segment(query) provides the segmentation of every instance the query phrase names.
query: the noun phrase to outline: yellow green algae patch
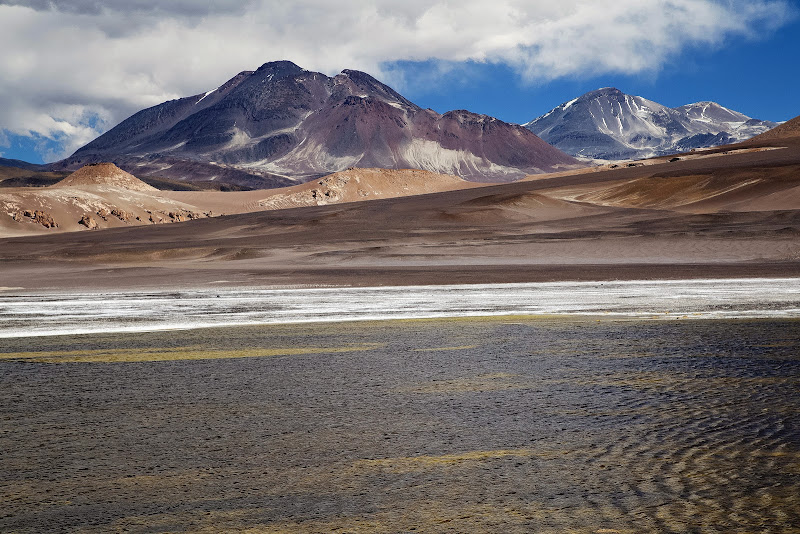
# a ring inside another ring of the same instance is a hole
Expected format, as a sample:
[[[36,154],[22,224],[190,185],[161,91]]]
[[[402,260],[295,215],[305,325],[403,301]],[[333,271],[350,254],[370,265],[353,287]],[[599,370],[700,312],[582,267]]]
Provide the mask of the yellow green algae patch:
[[[215,534],[219,532],[239,532],[243,534],[314,534],[325,533],[348,534],[393,534],[400,532],[450,533],[455,532],[536,532],[542,534],[634,534],[643,531],[620,527],[570,527],[568,521],[557,521],[566,514],[564,509],[537,503],[471,504],[428,499],[417,506],[397,509],[386,505],[374,513],[340,514],[331,517],[281,521],[272,523],[258,523],[272,511],[265,507],[254,507],[224,511],[215,510],[200,514],[185,512],[174,512],[122,518],[102,527],[84,527],[74,530],[80,534],[93,534],[109,531],[176,531],[176,525],[181,525],[180,531],[196,534]],[[624,519],[623,512],[609,506],[587,506],[570,508],[568,513],[573,521],[591,525],[614,524]]]
[[[600,318],[612,319],[608,317],[598,314],[576,316],[553,314],[510,314],[488,315],[471,315],[440,317],[428,317],[358,321],[364,323],[423,323],[427,322],[446,323],[479,322],[486,323],[501,323],[522,324],[533,323],[543,321],[561,321],[582,322],[593,321]]]
[[[448,351],[455,351],[472,349],[477,348],[477,345],[465,345],[461,346],[440,347],[426,348],[420,348],[411,350],[414,352],[425,352]]]
[[[380,343],[367,343],[355,345],[334,347],[304,347],[221,349],[207,349],[200,346],[174,347],[156,347],[124,349],[75,350],[63,351],[0,353],[0,359],[20,359],[41,363],[97,363],[142,362],[244,358],[355,352],[372,350],[384,345]]]
[[[291,521],[267,525],[252,526],[239,531],[245,534],[315,534],[322,533],[361,534],[393,534],[399,532],[451,533],[456,532],[535,532],[541,534],[632,534],[643,531],[624,528],[588,527],[569,527],[567,522],[552,519],[563,517],[566,512],[562,509],[537,503],[489,504],[463,504],[429,499],[410,509],[383,509],[376,513],[307,520],[301,522]],[[623,513],[609,506],[605,507],[586,506],[569,510],[571,518],[578,518],[579,523],[594,525],[619,522]],[[218,531],[211,529],[199,529],[195,532],[205,534]]]

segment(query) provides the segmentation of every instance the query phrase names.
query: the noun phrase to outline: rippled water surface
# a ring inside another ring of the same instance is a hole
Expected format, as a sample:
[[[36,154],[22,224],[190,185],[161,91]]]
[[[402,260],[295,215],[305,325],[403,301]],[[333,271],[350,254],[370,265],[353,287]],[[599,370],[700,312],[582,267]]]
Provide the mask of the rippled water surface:
[[[0,339],[0,532],[196,531],[311,532],[796,532],[800,521],[800,321],[790,319],[665,321],[562,319],[539,320],[500,317],[402,321],[370,321]]]

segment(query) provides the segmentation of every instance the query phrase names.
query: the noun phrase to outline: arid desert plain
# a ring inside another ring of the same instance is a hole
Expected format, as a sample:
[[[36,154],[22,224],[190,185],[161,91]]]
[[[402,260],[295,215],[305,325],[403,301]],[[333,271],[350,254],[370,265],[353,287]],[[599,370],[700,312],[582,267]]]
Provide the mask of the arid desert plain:
[[[428,172],[353,169],[288,189],[232,192],[159,191],[121,174],[110,180],[97,172],[46,187],[0,188],[0,309],[0,530],[7,532],[665,532],[798,532],[800,510],[800,137],[785,128],[777,136],[636,163],[571,170],[504,184],[479,184]]]

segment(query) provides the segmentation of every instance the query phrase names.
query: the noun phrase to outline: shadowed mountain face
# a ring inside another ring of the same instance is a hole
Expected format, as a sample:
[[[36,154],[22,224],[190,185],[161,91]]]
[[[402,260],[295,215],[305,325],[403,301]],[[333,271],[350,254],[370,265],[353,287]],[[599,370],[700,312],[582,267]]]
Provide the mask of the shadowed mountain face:
[[[95,161],[112,161],[139,176],[155,175],[188,180],[222,180],[240,185],[259,187],[282,186],[354,167],[413,168],[449,174],[476,181],[511,181],[529,174],[562,169],[577,165],[575,159],[552,147],[525,128],[466,111],[451,111],[443,115],[420,107],[365,73],[347,70],[332,78],[320,73],[306,71],[289,61],[267,63],[254,72],[242,72],[214,91],[164,103],[139,112],[57,164],[59,168],[71,168]]]
[[[701,102],[674,108],[670,108],[638,96],[627,95],[615,88],[603,88],[583,95],[558,107],[524,125],[549,143],[574,156],[611,160],[644,158],[739,142],[776,127],[777,123],[754,119],[711,102]]]

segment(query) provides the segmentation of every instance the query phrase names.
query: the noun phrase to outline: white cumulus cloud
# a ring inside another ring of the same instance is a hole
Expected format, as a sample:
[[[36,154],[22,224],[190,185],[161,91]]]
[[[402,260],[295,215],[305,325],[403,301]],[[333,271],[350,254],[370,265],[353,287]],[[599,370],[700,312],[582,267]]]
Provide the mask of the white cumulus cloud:
[[[266,61],[288,59],[305,68],[333,74],[345,68],[364,70],[390,83],[402,81],[402,71],[385,68],[392,61],[494,62],[510,65],[524,81],[543,82],[565,76],[657,71],[668,59],[694,45],[721,46],[729,39],[751,37],[786,23],[792,12],[789,0],[562,0],[558,1],[486,0],[357,0],[334,2],[323,0],[220,0],[213,2],[145,0],[0,0],[0,132],[58,140],[63,149],[46,157],[63,157],[137,110],[174,98],[211,90],[241,70],[253,70]]]

